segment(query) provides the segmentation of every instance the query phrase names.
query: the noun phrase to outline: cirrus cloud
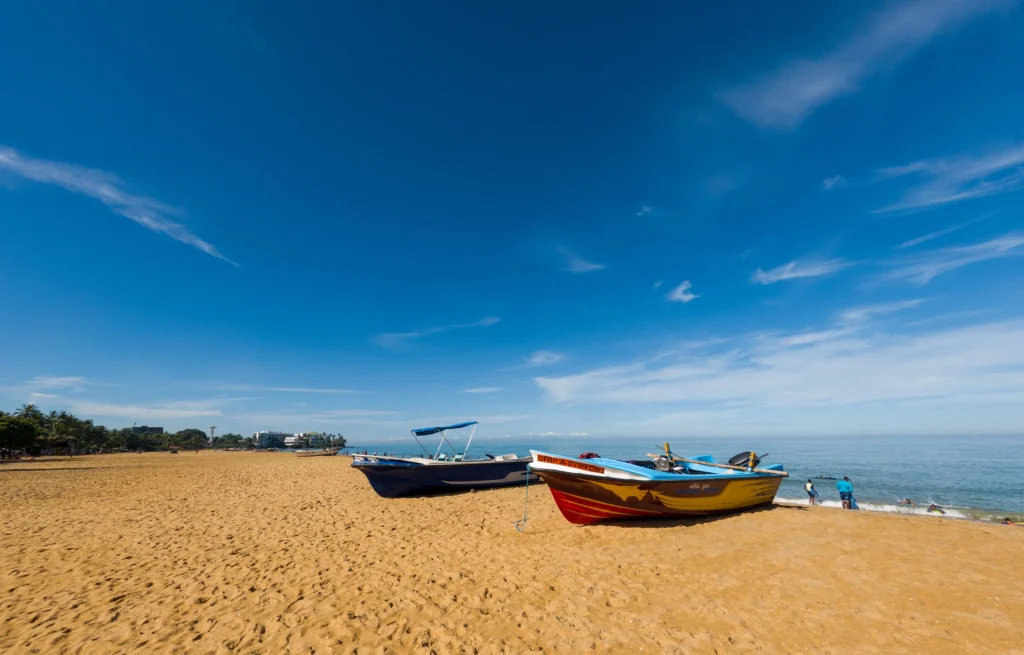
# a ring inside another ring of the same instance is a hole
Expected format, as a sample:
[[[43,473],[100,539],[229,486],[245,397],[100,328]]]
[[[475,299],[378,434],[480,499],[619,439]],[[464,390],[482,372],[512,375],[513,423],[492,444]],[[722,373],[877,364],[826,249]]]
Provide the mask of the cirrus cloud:
[[[816,110],[842,96],[854,93],[866,79],[880,71],[891,67],[937,36],[951,31],[977,17],[1011,3],[1005,0],[913,0],[896,4],[872,17],[865,27],[846,41],[817,59],[802,59],[791,62],[751,83],[721,91],[717,97],[740,117],[760,127],[787,130],[795,128]]]
[[[752,281],[764,285],[772,284],[782,281],[796,279],[817,277],[831,274],[849,266],[847,262],[837,259],[818,261],[803,261],[795,260],[766,271],[758,268],[752,276]]]
[[[31,181],[57,186],[69,191],[90,197],[100,201],[115,213],[131,220],[153,231],[165,234],[173,239],[192,246],[210,255],[237,266],[238,264],[224,256],[216,247],[194,234],[183,224],[170,217],[181,215],[181,210],[174,208],[150,197],[130,192],[123,181],[113,174],[72,164],[33,158],[23,155],[12,148],[0,146],[0,168]]]

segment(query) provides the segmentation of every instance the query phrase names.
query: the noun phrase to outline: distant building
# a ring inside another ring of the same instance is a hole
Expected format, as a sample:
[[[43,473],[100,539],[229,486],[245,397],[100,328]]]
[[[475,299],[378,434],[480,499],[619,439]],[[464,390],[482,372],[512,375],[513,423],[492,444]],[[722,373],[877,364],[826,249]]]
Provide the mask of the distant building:
[[[134,426],[130,429],[133,434],[160,434],[164,433],[164,427],[146,426]]]
[[[256,448],[280,447],[286,445],[286,440],[294,437],[291,433],[272,431],[260,431],[253,434],[254,444]]]

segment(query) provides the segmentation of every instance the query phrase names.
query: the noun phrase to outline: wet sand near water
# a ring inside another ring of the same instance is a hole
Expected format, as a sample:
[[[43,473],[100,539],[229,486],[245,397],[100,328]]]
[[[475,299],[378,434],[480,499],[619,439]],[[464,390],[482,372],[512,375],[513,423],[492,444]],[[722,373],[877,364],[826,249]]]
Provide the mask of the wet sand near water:
[[[522,535],[512,525],[523,513],[523,488],[408,499],[379,499],[345,456],[300,458],[288,453],[152,453],[0,464],[0,653],[580,653],[1024,653],[1024,528],[931,518],[783,507],[711,519],[576,527],[563,520],[544,486],[530,488],[530,519]]]

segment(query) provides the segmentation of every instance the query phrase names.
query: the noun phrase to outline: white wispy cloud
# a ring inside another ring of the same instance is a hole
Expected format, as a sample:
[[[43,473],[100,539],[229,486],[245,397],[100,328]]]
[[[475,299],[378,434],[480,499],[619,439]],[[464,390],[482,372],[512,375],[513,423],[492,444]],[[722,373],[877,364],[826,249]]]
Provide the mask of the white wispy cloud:
[[[643,205],[636,213],[636,217],[641,218],[655,213],[656,209],[651,206]]]
[[[654,283],[653,288],[656,291],[662,286],[663,282],[663,280],[659,280]]]
[[[152,198],[130,192],[123,181],[113,174],[72,164],[28,157],[11,148],[0,146],[0,170],[5,170],[30,181],[58,186],[72,192],[84,195],[100,201],[117,214],[130,219],[150,229],[197,248],[203,252],[237,266],[237,264],[220,253],[217,248],[194,234],[186,226],[170,217],[180,215],[181,211]]]
[[[922,303],[925,299],[912,299],[909,300],[860,306],[846,309],[840,313],[840,319],[846,322],[858,322],[870,319],[876,316],[900,311],[916,307]]]
[[[396,349],[406,345],[409,341],[432,335],[454,330],[468,329],[493,326],[502,320],[496,317],[488,317],[472,323],[444,325],[421,330],[401,333],[384,333],[374,337],[374,341],[379,345],[387,348]]]
[[[397,415],[399,412],[387,410],[339,409],[304,412],[278,412],[268,411],[232,413],[228,419],[269,426],[265,429],[297,430],[304,427],[315,428],[319,426],[325,428],[340,424],[401,425],[407,421],[388,418]]]
[[[1013,146],[971,157],[965,156],[917,161],[906,165],[886,168],[877,171],[879,179],[911,178],[920,182],[910,188],[898,202],[874,211],[879,213],[930,208],[961,201],[1020,190],[1024,185],[1024,144],[1017,144]]]
[[[944,229],[935,231],[903,242],[898,245],[896,249],[903,249],[910,248],[955,232],[975,222],[976,220],[960,223]]]
[[[525,368],[531,368],[552,365],[560,362],[566,359],[566,355],[544,350],[540,350],[532,353],[524,360],[520,367]]]
[[[806,408],[929,399],[940,399],[950,402],[1019,402],[1024,389],[1024,321],[1012,321],[974,325],[911,335],[886,333],[876,329],[850,328],[768,338],[752,334],[743,346],[724,352],[711,349],[667,360],[644,360],[567,375],[534,378],[536,383],[555,401],[562,403],[677,403],[680,410],[695,405],[713,412],[735,407]]]
[[[350,389],[330,388],[296,387],[285,387],[269,386],[246,384],[225,384],[223,385],[217,385],[211,388],[216,390],[233,391],[253,391],[272,392],[295,393],[320,394],[357,394],[365,392]]]
[[[582,258],[572,251],[563,247],[559,247],[558,252],[565,257],[566,261],[565,266],[562,270],[573,273],[583,273],[592,272],[605,269],[605,265],[593,263]]]
[[[194,402],[184,401],[153,405],[122,404],[76,399],[67,399],[71,412],[86,416],[115,417],[136,420],[145,420],[180,419],[221,416],[224,412],[207,401],[200,401]]]
[[[691,284],[688,280],[682,282],[672,290],[665,296],[667,301],[674,302],[687,303],[699,297],[699,295],[690,292]]]
[[[26,386],[49,389],[55,389],[73,387],[81,387],[87,384],[87,378],[78,376],[64,376],[58,377],[38,376],[26,382]]]
[[[850,328],[834,328],[813,331],[801,332],[782,336],[776,335],[762,338],[762,346],[770,350],[773,346],[790,347],[807,346],[835,340],[853,333]]]
[[[464,393],[483,394],[496,393],[501,391],[501,387],[478,387],[474,388],[469,388],[464,390]]]
[[[28,380],[19,383],[8,385],[0,385],[0,392],[7,392],[14,397],[27,398],[35,400],[59,399],[59,393],[68,393],[81,394],[94,387],[100,387],[119,386],[90,379],[83,376],[37,376]]]
[[[898,4],[872,16],[863,29],[831,51],[816,59],[802,59],[793,61],[752,83],[720,92],[717,97],[742,118],[764,128],[793,129],[816,110],[839,97],[856,92],[864,81],[877,72],[886,70],[937,36],[950,31],[983,14],[1010,3],[1003,0],[914,0]]]
[[[822,184],[824,190],[830,190],[837,186],[841,186],[846,182],[845,178],[841,175],[835,175],[835,176],[824,179]]]
[[[891,268],[883,274],[883,279],[907,281],[922,286],[940,275],[974,263],[1024,254],[1024,233],[1009,233],[995,239],[965,246],[951,247],[933,250],[895,260],[890,263]]]
[[[786,280],[824,276],[838,271],[848,266],[848,263],[838,259],[830,260],[806,261],[795,260],[767,271],[758,268],[752,276],[752,281],[764,285],[771,284]]]

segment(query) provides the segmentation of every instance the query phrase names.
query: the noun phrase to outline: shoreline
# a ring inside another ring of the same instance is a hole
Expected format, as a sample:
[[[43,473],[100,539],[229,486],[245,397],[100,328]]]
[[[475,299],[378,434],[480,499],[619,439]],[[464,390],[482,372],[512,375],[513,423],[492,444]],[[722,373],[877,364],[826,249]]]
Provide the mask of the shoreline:
[[[859,511],[882,515],[905,516],[913,516],[964,521],[974,521],[982,523],[998,525],[1004,518],[1009,518],[1016,523],[1024,523],[1024,514],[1010,511],[961,506],[942,506],[945,514],[929,512],[926,505],[905,506],[894,503],[880,503],[876,501],[858,499]],[[774,503],[794,507],[810,507],[806,499],[776,496]],[[841,501],[829,499],[822,500],[819,498],[815,506],[821,508],[842,510]]]
[[[939,514],[928,512],[926,503],[919,503],[912,506],[907,506],[892,502],[887,502],[865,496],[862,500],[858,495],[859,510],[879,514],[888,514],[904,516],[921,516],[993,523],[997,524],[1007,516],[1017,523],[1024,523],[1024,512],[959,505],[941,505],[947,514]],[[165,451],[151,451],[143,453],[98,453],[72,456],[60,455],[39,456],[33,459],[7,460],[0,460],[0,472],[4,471],[13,465],[41,464],[49,462],[63,462],[78,461],[85,458],[100,457],[160,456],[169,454]],[[215,451],[202,450],[200,454],[206,456],[213,454],[248,455],[289,455],[294,456],[305,453],[319,453],[325,449],[302,449],[244,450],[219,449]],[[773,502],[782,505],[800,507],[808,507],[806,496],[785,496],[777,495]],[[835,509],[841,508],[840,500],[828,498],[824,499],[819,498],[816,506]],[[354,455],[334,454],[350,462]],[[184,451],[183,454],[194,455],[194,451]]]

